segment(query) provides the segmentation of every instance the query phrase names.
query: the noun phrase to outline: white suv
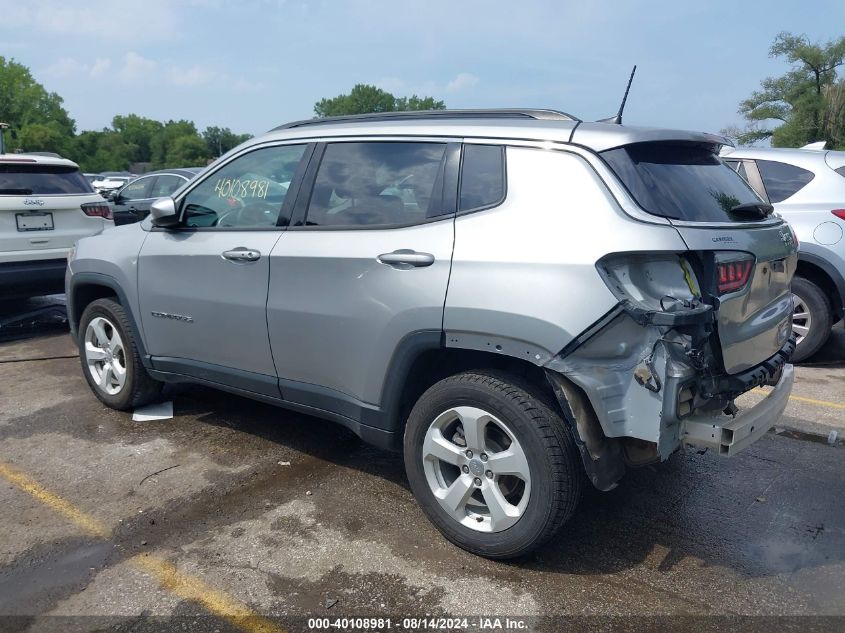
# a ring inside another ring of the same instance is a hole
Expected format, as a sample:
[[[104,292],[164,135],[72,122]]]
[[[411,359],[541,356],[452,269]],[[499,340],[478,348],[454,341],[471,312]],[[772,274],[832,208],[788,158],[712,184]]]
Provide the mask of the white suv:
[[[75,163],[61,158],[21,154],[0,154],[0,299],[48,294],[62,292],[68,251],[78,239],[101,233],[104,229],[113,225],[111,207],[92,188]]]

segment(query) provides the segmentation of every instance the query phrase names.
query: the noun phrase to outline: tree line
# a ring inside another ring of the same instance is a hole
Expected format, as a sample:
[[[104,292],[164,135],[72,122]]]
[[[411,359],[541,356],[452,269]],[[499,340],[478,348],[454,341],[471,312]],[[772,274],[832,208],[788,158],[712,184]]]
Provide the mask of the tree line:
[[[0,121],[9,124],[10,128],[6,133],[6,152],[31,151],[54,152],[77,162],[84,172],[122,171],[140,163],[153,168],[203,166],[252,136],[234,133],[227,127],[210,126],[201,131],[189,120],[159,121],[134,114],[118,115],[113,118],[110,126],[97,130],[77,132],[75,121],[64,108],[62,97],[54,92],[48,92],[33,76],[27,67],[11,59],[0,56]],[[313,108],[317,117],[404,110],[444,109],[446,104],[431,97],[398,97],[374,86],[358,84],[349,93],[318,101]]]
[[[145,163],[154,169],[170,167],[204,166],[211,160],[250,138],[250,134],[236,134],[226,127],[209,126],[200,132],[191,120],[171,120],[163,122],[133,114],[114,116],[110,126],[101,130],[76,132],[76,123],[64,108],[62,96],[49,91],[36,81],[27,67],[13,60],[0,56],[0,121],[10,125],[6,135],[6,152],[35,151],[54,152],[77,162],[84,172],[117,171],[128,170],[132,164]]]

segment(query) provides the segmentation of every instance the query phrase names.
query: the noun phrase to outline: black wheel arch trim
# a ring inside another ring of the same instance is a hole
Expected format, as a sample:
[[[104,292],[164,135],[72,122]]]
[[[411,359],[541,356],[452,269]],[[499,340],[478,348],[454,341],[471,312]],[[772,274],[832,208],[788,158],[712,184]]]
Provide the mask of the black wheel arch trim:
[[[72,338],[76,341],[78,333],[77,329],[85,306],[76,306],[77,291],[84,286],[96,286],[105,287],[113,291],[126,313],[143,366],[147,369],[152,369],[152,365],[128,298],[124,290],[114,277],[102,273],[90,272],[82,272],[71,275],[66,290],[66,296],[68,319]]]

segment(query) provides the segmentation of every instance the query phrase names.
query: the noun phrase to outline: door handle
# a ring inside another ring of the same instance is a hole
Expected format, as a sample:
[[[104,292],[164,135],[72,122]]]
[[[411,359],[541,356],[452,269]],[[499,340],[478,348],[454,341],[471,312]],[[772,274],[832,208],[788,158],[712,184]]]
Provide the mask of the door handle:
[[[261,254],[258,250],[239,247],[234,249],[223,252],[222,257],[230,261],[239,262],[249,262],[256,261],[261,258]]]
[[[432,265],[436,258],[430,253],[419,252],[409,249],[400,249],[392,252],[382,254],[377,257],[377,261],[400,269],[408,269],[416,267],[426,267]]]

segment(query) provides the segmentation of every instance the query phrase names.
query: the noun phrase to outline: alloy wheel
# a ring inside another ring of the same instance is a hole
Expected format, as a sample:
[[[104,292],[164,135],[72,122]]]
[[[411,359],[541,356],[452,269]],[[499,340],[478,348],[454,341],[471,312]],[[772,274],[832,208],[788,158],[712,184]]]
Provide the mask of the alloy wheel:
[[[800,296],[793,294],[793,311],[792,330],[796,337],[797,344],[800,344],[809,334],[812,323],[812,316],[805,302]]]
[[[524,515],[531,491],[531,476],[526,454],[513,432],[500,419],[485,410],[470,406],[458,406],[450,409],[437,416],[428,428],[423,442],[422,455],[426,479],[432,493],[442,508],[459,523],[476,531],[493,533],[502,531],[514,525]]]
[[[99,388],[108,395],[117,395],[122,389],[126,380],[126,356],[123,342],[117,329],[109,320],[103,317],[97,316],[90,321],[86,328],[84,340],[84,350],[86,361],[90,374]]]

